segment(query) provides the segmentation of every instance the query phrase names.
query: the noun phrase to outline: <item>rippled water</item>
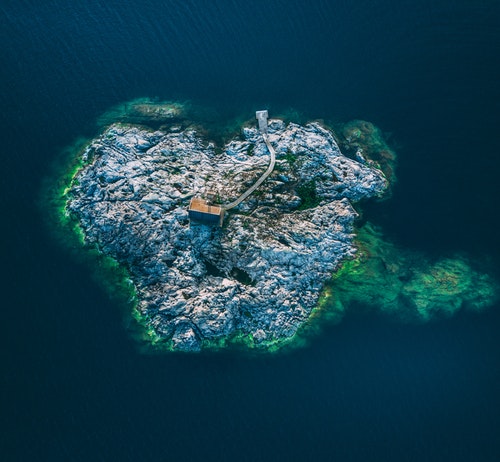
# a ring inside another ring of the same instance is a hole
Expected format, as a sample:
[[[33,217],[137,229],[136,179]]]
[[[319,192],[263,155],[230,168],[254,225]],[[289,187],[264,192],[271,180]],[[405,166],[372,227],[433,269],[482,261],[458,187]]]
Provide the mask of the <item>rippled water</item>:
[[[144,96],[166,99],[190,99],[210,109],[214,121],[268,107],[271,114],[290,108],[301,112],[303,117],[343,120],[360,117],[374,122],[387,132],[399,155],[398,182],[391,201],[366,206],[366,217],[384,227],[385,233],[401,245],[438,255],[459,252],[490,259],[491,267],[498,268],[500,249],[497,240],[498,157],[497,134],[499,30],[500,7],[492,1],[312,1],[212,1],[43,1],[0,1],[0,108],[2,166],[0,203],[3,217],[1,246],[4,274],[0,451],[4,460],[268,460],[499,460],[500,346],[498,306],[478,315],[460,315],[450,320],[415,327],[376,317],[365,307],[354,307],[342,324],[328,327],[308,348],[283,356],[253,359],[227,353],[215,356],[146,356],[139,354],[121,322],[121,311],[92,281],[87,269],[78,265],[50,236],[36,203],[42,182],[58,152],[81,136],[93,136],[97,117],[116,103]]]

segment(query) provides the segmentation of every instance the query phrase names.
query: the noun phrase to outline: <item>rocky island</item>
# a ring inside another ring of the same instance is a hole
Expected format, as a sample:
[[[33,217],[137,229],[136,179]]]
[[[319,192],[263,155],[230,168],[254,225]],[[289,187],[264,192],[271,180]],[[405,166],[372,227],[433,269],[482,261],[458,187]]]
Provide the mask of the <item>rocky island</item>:
[[[222,204],[235,199],[265,171],[269,160],[269,151],[255,123],[245,123],[238,133],[221,145],[211,141],[199,126],[183,125],[178,106],[135,104],[132,108],[141,118],[138,123],[125,117],[111,123],[79,153],[78,165],[60,195],[63,220],[73,222],[84,247],[97,249],[99,254],[110,258],[125,270],[133,288],[135,313],[149,342],[168,350],[197,351],[235,344],[262,350],[274,350],[291,343],[317,310],[328,306],[338,313],[343,313],[347,298],[332,300],[332,277],[346,261],[357,263],[343,268],[357,268],[352,274],[360,274],[360,263],[369,253],[357,240],[354,226],[358,213],[352,205],[362,200],[380,197],[387,193],[393,172],[391,163],[383,162],[394,158],[386,145],[377,147],[375,155],[368,149],[375,144],[361,141],[376,129],[368,122],[346,125],[342,138],[351,147],[349,156],[343,154],[333,132],[318,122],[299,124],[272,118],[267,128],[268,139],[276,153],[276,164],[273,172],[255,192],[237,207],[226,213],[222,227],[190,222],[187,208],[193,197],[211,197],[212,202]],[[483,279],[483,288],[492,298],[491,284]],[[370,291],[376,286],[377,275],[370,274]],[[356,280],[356,287],[364,285],[361,277]],[[391,264],[377,265],[381,272]],[[476,284],[470,283],[467,290],[474,291]],[[345,288],[339,287],[338,294],[347,293]],[[391,295],[392,302],[398,298],[398,293]],[[145,120],[157,123],[147,126]]]
[[[97,245],[100,250],[127,267],[137,293],[137,309],[158,337],[169,341],[172,349],[190,351],[238,337],[254,345],[263,347],[289,341],[308,318],[316,305],[324,284],[341,262],[355,255],[353,224],[357,214],[351,204],[362,199],[381,195],[389,184],[380,170],[368,162],[351,159],[342,154],[331,132],[314,122],[305,126],[272,119],[269,124],[269,141],[275,148],[277,159],[275,171],[257,192],[226,217],[223,228],[189,222],[187,207],[192,196],[203,196],[209,191],[217,197],[225,200],[238,197],[265,169],[270,155],[257,128],[243,128],[240,139],[232,140],[219,150],[213,143],[204,141],[195,131],[152,131],[136,126],[114,124],[88,146],[84,155],[85,166],[76,175],[68,193],[67,212],[78,218],[87,243]]]

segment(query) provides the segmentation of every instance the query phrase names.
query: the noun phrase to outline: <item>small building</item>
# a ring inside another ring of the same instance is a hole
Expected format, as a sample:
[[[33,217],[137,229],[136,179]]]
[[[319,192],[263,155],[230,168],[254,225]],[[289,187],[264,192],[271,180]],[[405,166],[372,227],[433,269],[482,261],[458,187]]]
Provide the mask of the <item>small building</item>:
[[[190,202],[188,212],[190,220],[200,223],[210,225],[222,226],[224,217],[224,209],[220,206],[215,205],[211,205],[208,201],[199,197],[193,197]]]

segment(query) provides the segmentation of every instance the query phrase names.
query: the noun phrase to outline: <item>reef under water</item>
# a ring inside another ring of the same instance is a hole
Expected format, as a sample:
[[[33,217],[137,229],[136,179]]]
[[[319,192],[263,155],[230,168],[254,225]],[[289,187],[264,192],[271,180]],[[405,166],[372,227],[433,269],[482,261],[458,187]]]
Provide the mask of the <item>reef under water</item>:
[[[461,310],[480,311],[494,304],[499,295],[499,286],[493,277],[475,266],[481,266],[480,262],[475,263],[464,255],[457,255],[438,258],[429,256],[420,251],[401,248],[386,239],[380,229],[367,222],[357,233],[358,254],[355,258],[345,262],[327,285],[320,305],[335,319],[340,320],[349,307],[356,303],[361,304],[406,322],[422,322],[449,317]]]
[[[194,351],[243,346],[245,350],[274,351],[305,345],[324,322],[340,321],[347,311],[362,304],[405,321],[422,322],[452,315],[462,309],[479,311],[494,303],[499,293],[497,282],[462,255],[433,259],[413,250],[400,248],[385,239],[382,231],[369,223],[357,227],[356,212],[350,204],[368,197],[386,201],[396,180],[396,156],[380,130],[368,121],[357,120],[342,124],[287,125],[281,120],[271,121],[270,130],[278,150],[278,165],[268,193],[258,192],[229,218],[229,224],[214,232],[196,225],[190,231],[185,206],[189,200],[186,180],[201,190],[220,174],[219,187],[231,190],[227,171],[214,172],[210,160],[226,154],[241,171],[234,174],[250,182],[267,155],[258,140],[254,121],[239,117],[222,123],[214,118],[214,111],[187,103],[165,103],[143,98],[114,107],[96,121],[99,134],[94,140],[80,140],[67,149],[44,184],[40,205],[56,238],[89,266],[100,284],[124,305],[130,330],[148,349]],[[314,262],[321,277],[314,283],[314,274],[303,270],[304,248],[324,247],[317,243],[306,245],[317,234],[326,236],[328,243]],[[185,152],[196,162],[206,164],[207,178],[191,179]],[[277,308],[255,302],[273,291],[280,296]],[[328,176],[327,144],[341,161]],[[153,153],[158,139],[172,140],[157,151],[165,158],[150,156],[145,164],[141,156]],[[152,248],[164,238],[178,244],[159,253]],[[90,176],[81,175],[100,155],[104,163]],[[290,282],[285,291],[268,279],[274,274]],[[250,241],[259,252],[247,259]],[[267,255],[257,271],[255,255]],[[119,210],[105,205],[119,199]],[[168,284],[171,271],[175,271],[175,285]],[[152,233],[154,243],[139,240]],[[179,241],[190,244],[186,255]],[[273,216],[273,223],[265,226],[265,217]],[[304,279],[303,285],[292,284],[295,278]],[[232,244],[226,250],[224,232]],[[148,261],[141,264],[140,248]],[[117,184],[122,191],[114,198]],[[217,301],[211,313],[210,300]],[[200,297],[202,309],[194,302]],[[329,260],[326,250],[333,250]],[[289,230],[279,228],[282,222]]]

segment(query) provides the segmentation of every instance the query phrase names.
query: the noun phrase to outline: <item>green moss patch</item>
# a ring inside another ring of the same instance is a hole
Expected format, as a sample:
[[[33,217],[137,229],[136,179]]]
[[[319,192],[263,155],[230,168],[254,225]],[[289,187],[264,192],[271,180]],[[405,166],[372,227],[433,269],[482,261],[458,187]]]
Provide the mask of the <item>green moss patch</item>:
[[[297,186],[296,191],[297,195],[301,198],[301,204],[298,208],[298,210],[304,210],[316,207],[320,204],[321,198],[317,194],[315,181],[308,181],[301,184]]]

